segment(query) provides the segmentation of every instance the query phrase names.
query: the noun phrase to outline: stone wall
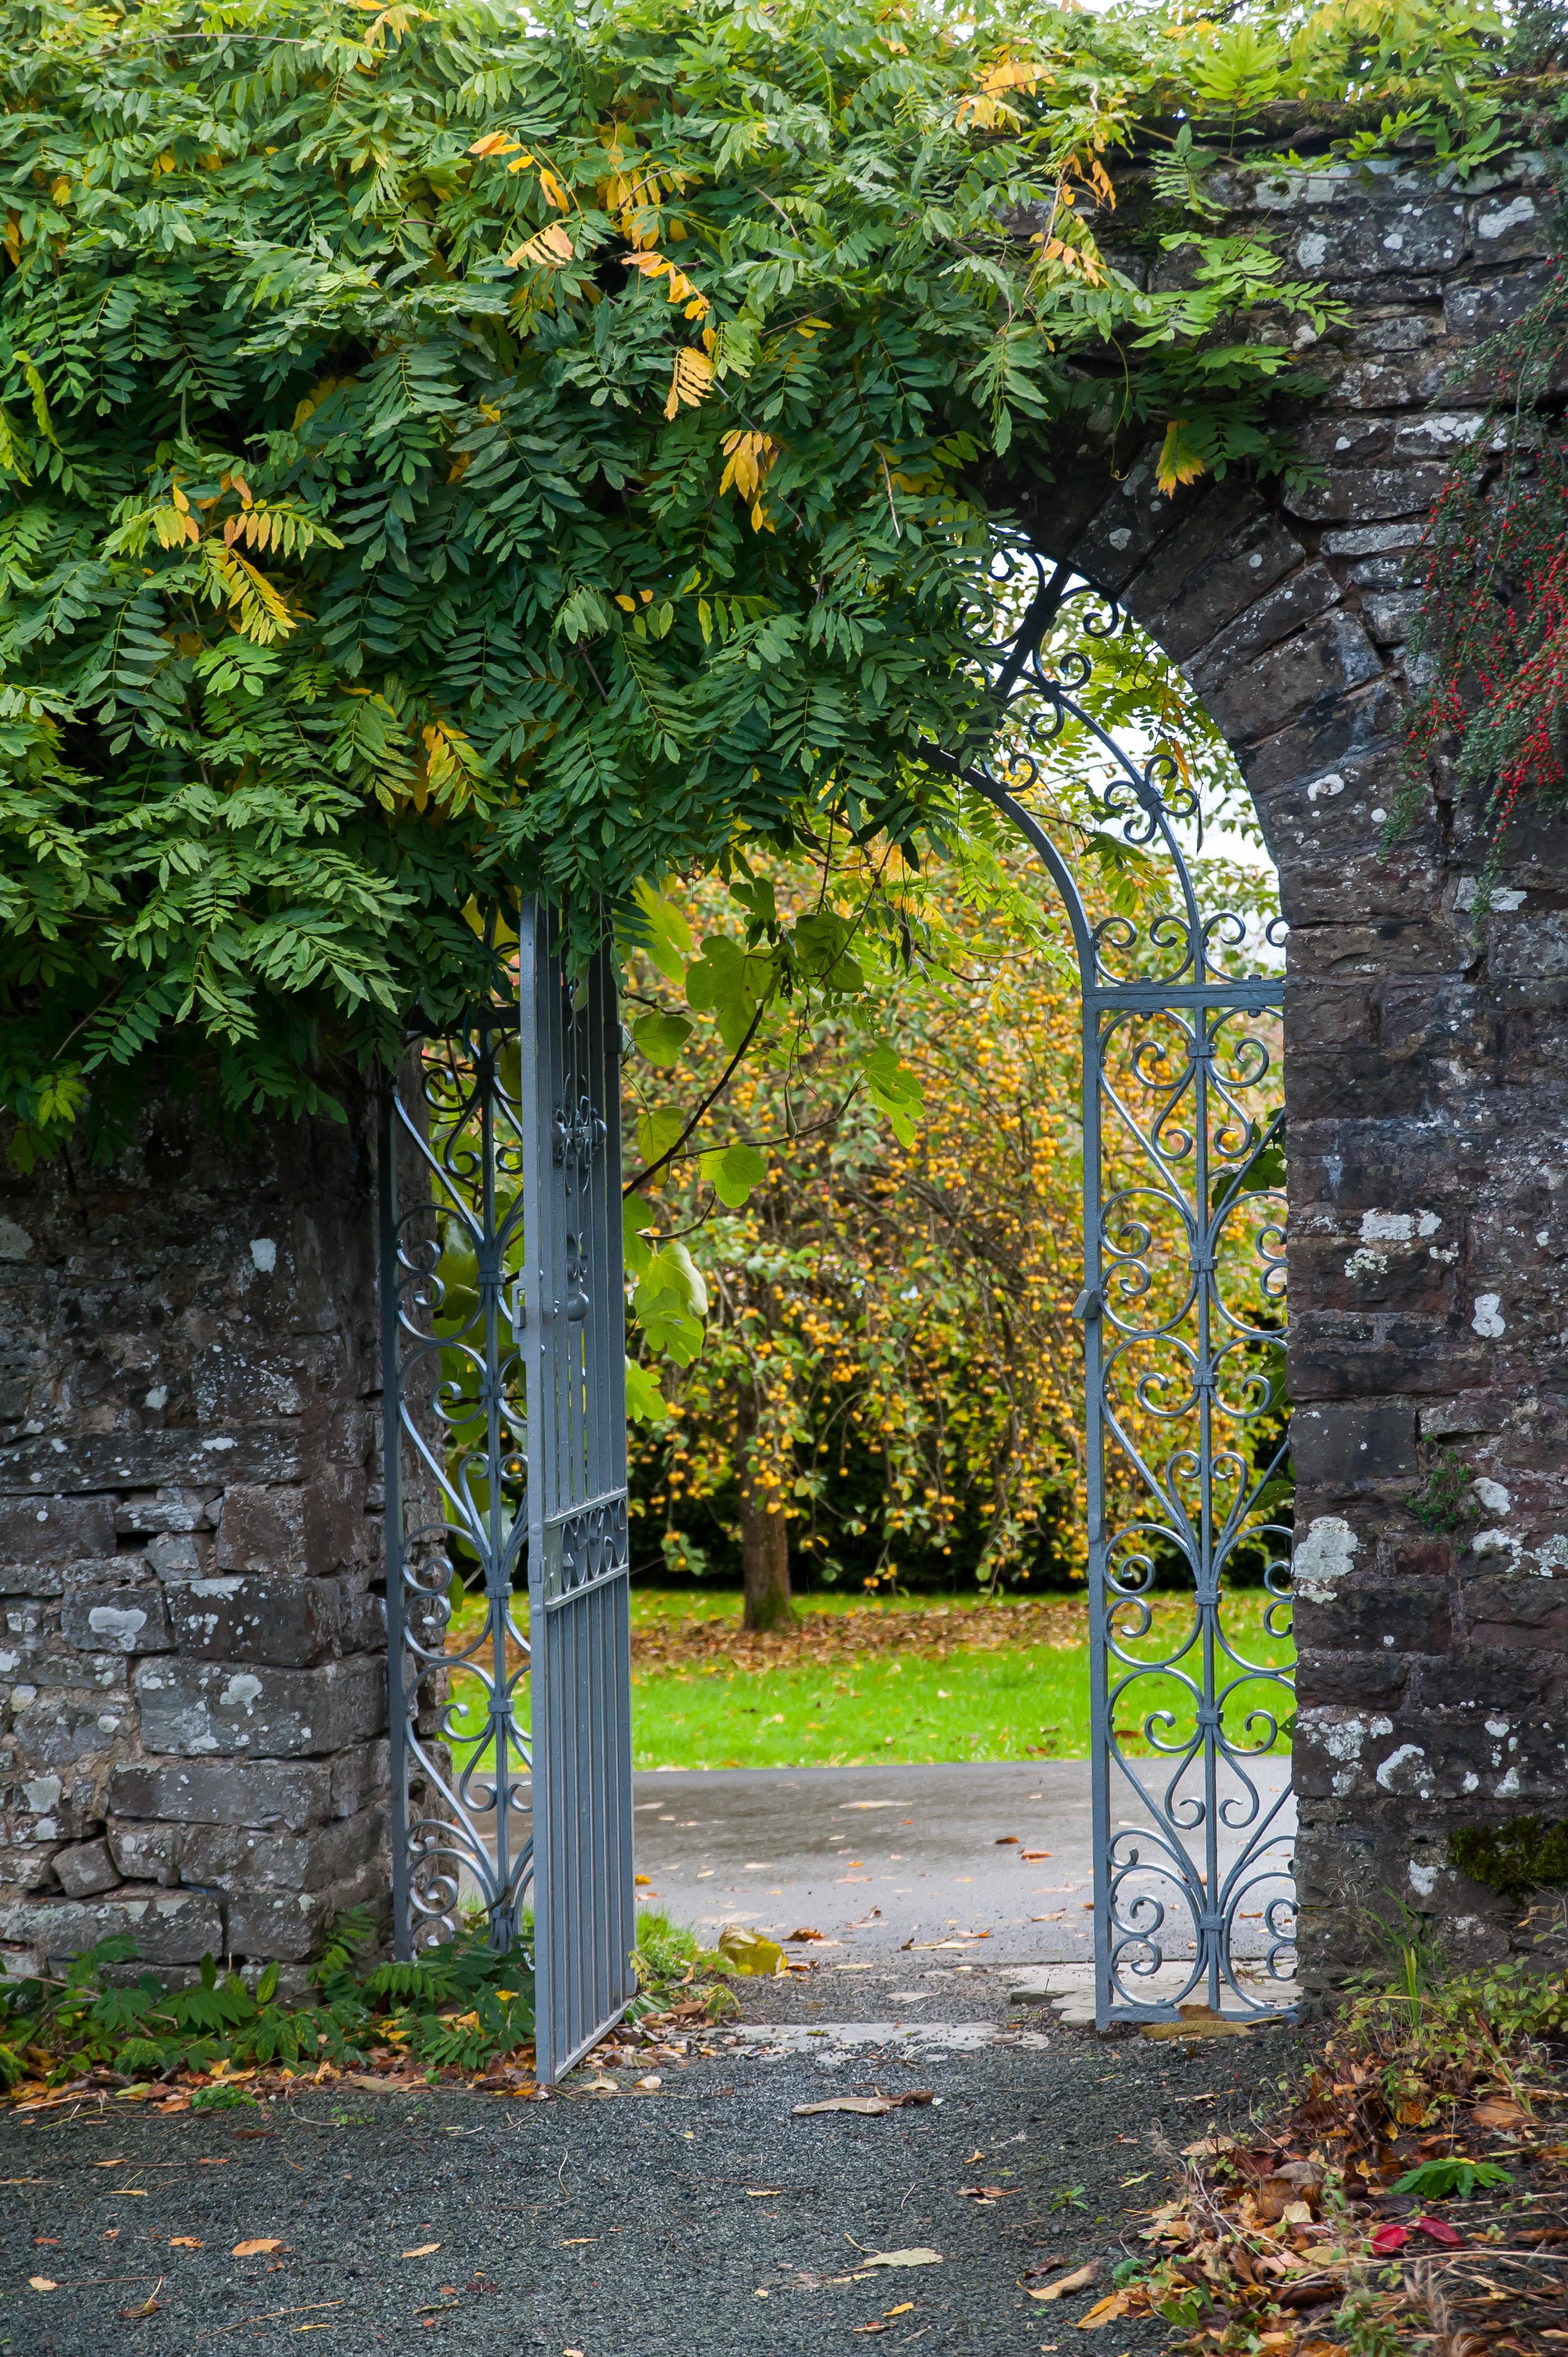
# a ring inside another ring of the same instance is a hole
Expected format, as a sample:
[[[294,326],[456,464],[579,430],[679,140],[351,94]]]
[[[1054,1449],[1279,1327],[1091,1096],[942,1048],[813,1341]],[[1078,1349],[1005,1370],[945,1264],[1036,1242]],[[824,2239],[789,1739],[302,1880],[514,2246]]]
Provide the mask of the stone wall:
[[[225,1146],[193,1102],[150,1108],[133,1152],[106,1173],[69,1161],[0,1184],[0,1957],[14,1973],[125,1931],[153,1964],[309,1956],[327,1916],[387,1889],[385,1692],[378,1500],[368,1489],[378,1436],[371,1128],[362,1100],[350,1124],[263,1125],[241,1146]]]
[[[1385,857],[1379,832],[1401,784],[1406,639],[1415,602],[1403,571],[1446,465],[1480,414],[1466,355],[1543,282],[1542,177],[1530,166],[1465,191],[1418,169],[1316,170],[1231,192],[1298,271],[1345,296],[1352,318],[1304,350],[1327,383],[1298,422],[1325,480],[1296,499],[1234,479],[1161,498],[1145,457],[1070,452],[1056,486],[1007,489],[1040,544],[1121,598],[1182,662],[1238,750],[1279,866],[1291,934],[1285,1023],[1292,1217],[1289,1271],[1298,1500],[1300,1874],[1306,1980],[1319,1986],[1366,1951],[1365,1914],[1398,1899],[1441,1920],[1452,1953],[1495,1951],[1518,1936],[1508,1910],[1446,1864],[1449,1828],[1566,1807],[1568,1713],[1568,828],[1520,822],[1481,940],[1468,916],[1482,856],[1473,809],[1440,788],[1412,835]],[[130,1928],[153,1960],[306,1955],[328,1911],[385,1889],[383,1712],[373,1469],[374,1297],[367,1124],[263,1129],[251,1147],[227,1151],[188,1106],[150,1115],[134,1157],[108,1176],[58,1169],[0,1181],[0,1555],[5,1836],[0,1934],[15,1963]],[[1459,1528],[1430,1531],[1412,1505],[1445,1450],[1476,1476]]]
[[[1322,485],[1297,498],[1230,480],[1161,498],[1146,454],[1123,453],[1117,480],[1086,447],[1054,488],[1021,498],[1034,538],[1121,600],[1177,659],[1238,751],[1279,869],[1290,931],[1285,1028],[1291,1212],[1289,1361],[1297,1474],[1299,1875],[1305,1979],[1317,1987],[1367,1953],[1366,1912],[1391,1913],[1390,1895],[1437,1921],[1455,1958],[1507,1949],[1514,1914],[1446,1863],[1446,1831],[1530,1812],[1568,1814],[1568,825],[1516,822],[1493,909],[1477,941],[1469,913],[1484,854],[1474,808],[1440,783],[1415,832],[1386,856],[1379,834],[1401,786],[1407,633],[1418,601],[1404,571],[1452,454],[1477,430],[1485,393],[1467,360],[1476,341],[1520,311],[1544,281],[1544,174],[1530,160],[1466,191],[1416,168],[1326,169],[1231,185],[1232,228],[1267,232],[1294,273],[1324,281],[1351,307],[1348,326],[1297,339],[1327,388],[1297,415],[1299,440],[1325,470]],[[1476,1475],[1457,1529],[1427,1529],[1412,1506],[1446,1450]]]

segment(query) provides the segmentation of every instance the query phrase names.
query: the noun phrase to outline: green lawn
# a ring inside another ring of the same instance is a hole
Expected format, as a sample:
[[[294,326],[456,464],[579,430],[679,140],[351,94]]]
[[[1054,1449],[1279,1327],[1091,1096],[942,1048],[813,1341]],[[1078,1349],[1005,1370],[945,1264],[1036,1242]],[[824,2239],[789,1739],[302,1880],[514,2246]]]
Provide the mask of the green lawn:
[[[633,1666],[634,1763],[639,1768],[773,1767],[1088,1756],[1089,1747],[1087,1612],[1079,1608],[1080,1642],[963,1649],[953,1620],[996,1608],[967,1604],[936,1631],[921,1603],[890,1599],[877,1609],[908,1616],[956,1649],[943,1657],[878,1650],[854,1660],[811,1660],[809,1649],[799,1662],[740,1667],[720,1661]],[[669,1632],[680,1622],[738,1620],[739,1599],[731,1594],[633,1591],[634,1627],[644,1633]],[[1227,1605],[1227,1625],[1248,1659],[1287,1669],[1294,1660],[1290,1641],[1268,1637],[1261,1631],[1262,1598],[1244,1591]],[[1165,1676],[1144,1680],[1119,1713],[1128,1751],[1146,1753],[1151,1748],[1139,1731],[1151,1712],[1167,1705],[1178,1713],[1177,1733],[1191,1727],[1177,1681]],[[1272,1682],[1257,1679],[1240,1689],[1226,1708],[1226,1729],[1237,1739],[1249,1708],[1284,1710],[1289,1701]],[[1135,1651],[1150,1657],[1162,1653],[1187,1622],[1181,1605],[1156,1605],[1156,1630]],[[806,1608],[811,1620],[866,1609],[864,1598],[812,1598]]]

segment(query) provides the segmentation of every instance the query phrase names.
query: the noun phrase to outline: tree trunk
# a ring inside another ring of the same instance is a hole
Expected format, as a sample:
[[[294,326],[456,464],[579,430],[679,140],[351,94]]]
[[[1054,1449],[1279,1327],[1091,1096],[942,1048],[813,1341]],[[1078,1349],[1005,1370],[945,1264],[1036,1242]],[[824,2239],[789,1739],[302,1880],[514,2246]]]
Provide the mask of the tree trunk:
[[[740,1440],[740,1525],[744,1598],[744,1628],[763,1632],[787,1624],[793,1620],[787,1518],[776,1501],[778,1493],[758,1488],[754,1481],[755,1410],[748,1405],[742,1412]]]

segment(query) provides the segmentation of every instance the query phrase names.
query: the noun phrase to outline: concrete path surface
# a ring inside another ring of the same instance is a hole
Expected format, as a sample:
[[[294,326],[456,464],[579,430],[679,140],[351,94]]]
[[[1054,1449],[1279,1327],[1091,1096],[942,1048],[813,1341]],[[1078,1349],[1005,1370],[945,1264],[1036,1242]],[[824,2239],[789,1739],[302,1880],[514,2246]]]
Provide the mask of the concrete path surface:
[[[639,1894],[710,1937],[729,1921],[780,1935],[812,1929],[857,1955],[881,1957],[984,1933],[987,1956],[996,1962],[1082,1963],[1091,1956],[1092,1857],[1089,1763],[1058,1761],[754,1770],[657,1770],[635,1778],[637,1869],[650,1878]],[[1263,1762],[1260,1779],[1269,1803],[1284,1795],[1277,1824],[1284,1857],[1295,1825],[1287,1792],[1288,1761]],[[1262,1949],[1261,1920],[1241,1924],[1237,1953]],[[1226,1832],[1221,1862],[1237,1854],[1240,1835]]]

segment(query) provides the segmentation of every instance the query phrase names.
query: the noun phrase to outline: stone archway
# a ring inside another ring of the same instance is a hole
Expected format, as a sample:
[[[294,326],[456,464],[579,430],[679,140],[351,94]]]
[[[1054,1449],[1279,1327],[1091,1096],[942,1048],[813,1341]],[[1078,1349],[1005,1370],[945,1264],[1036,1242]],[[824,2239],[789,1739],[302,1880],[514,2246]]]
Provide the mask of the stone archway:
[[[1327,281],[1352,314],[1311,353],[1326,386],[1297,420],[1324,482],[1295,499],[1233,479],[1163,499],[1135,453],[1119,479],[1084,451],[1049,488],[1004,488],[1039,545],[1119,598],[1185,666],[1237,749],[1277,863],[1293,937],[1286,1004],[1302,1699],[1296,1742],[1305,1979],[1321,1987],[1363,1952],[1359,1910],[1399,1897],[1445,1923],[1452,1953],[1508,1943],[1508,1910],[1445,1864],[1449,1829],[1561,1804],[1568,1772],[1567,1220],[1554,1209],[1568,1163],[1561,1096],[1568,995],[1568,828],[1519,823],[1483,942],[1471,939],[1466,892],[1481,863],[1466,807],[1441,798],[1387,857],[1379,833],[1401,781],[1405,636],[1415,600],[1400,582],[1450,454],[1477,418],[1481,390],[1449,374],[1544,282],[1543,172],[1525,158],[1477,193],[1415,167],[1310,169],[1270,186],[1237,182],[1231,226],[1267,231],[1300,274]],[[60,1168],[0,1179],[0,1321],[6,1345],[0,1449],[4,1834],[0,1944],[19,1964],[131,1929],[154,1963],[306,1954],[324,1913],[384,1884],[384,1697],[368,1594],[376,1534],[374,1301],[362,1125],[301,1125],[228,1158],[187,1110],[156,1117],[127,1169],[104,1176]],[[1412,1510],[1435,1453],[1450,1448],[1474,1470],[1482,1522],[1434,1532]],[[220,1376],[214,1344],[240,1330],[247,1344]]]
[[[1475,195],[1421,169],[1309,169],[1257,190],[1225,227],[1269,234],[1291,268],[1325,279],[1351,312],[1309,354],[1326,388],[1298,417],[1298,438],[1323,475],[1305,495],[1229,480],[1161,497],[1147,454],[1114,474],[1063,468],[1064,486],[1009,494],[1036,544],[1112,594],[1177,660],[1236,750],[1278,868],[1290,935],[1284,1012],[1291,1209],[1289,1368],[1294,1415],[1300,1706],[1294,1748],[1304,1982],[1320,1989],[1367,1953],[1363,1910],[1388,1913],[1390,1893],[1437,1921],[1455,1958],[1506,1948],[1516,1913],[1446,1863],[1447,1832],[1536,1810],[1561,1814],[1568,1781],[1568,1311],[1567,1123],[1562,1084],[1568,985],[1568,827],[1519,823],[1482,941],[1466,916],[1482,857],[1472,809],[1437,794],[1406,839],[1385,853],[1381,826],[1402,785],[1406,639],[1420,597],[1403,579],[1452,453],[1477,429],[1486,395],[1466,355],[1527,305],[1549,275],[1539,161],[1526,157]],[[1441,1452],[1455,1447],[1474,1473],[1479,1516],[1450,1531],[1426,1528],[1412,1508]]]

